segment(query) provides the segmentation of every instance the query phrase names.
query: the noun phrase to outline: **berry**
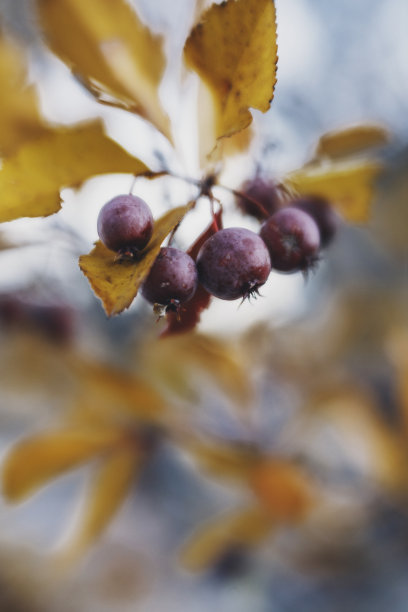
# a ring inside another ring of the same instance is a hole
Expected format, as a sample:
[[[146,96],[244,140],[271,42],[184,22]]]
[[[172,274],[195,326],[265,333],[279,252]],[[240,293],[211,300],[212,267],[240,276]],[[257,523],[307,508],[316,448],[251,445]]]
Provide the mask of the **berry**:
[[[209,238],[200,249],[196,261],[200,281],[206,290],[220,299],[231,300],[248,297],[253,293],[257,293],[258,288],[265,283],[269,275],[271,268],[270,258],[266,246],[260,237],[252,231],[242,228],[228,228],[219,231]]]
[[[114,198],[104,205],[99,214],[97,222],[97,230],[101,241],[107,248],[113,251],[137,251],[142,249],[146,246],[150,239],[153,231],[153,218],[150,209],[144,200],[133,195],[121,195]]]
[[[320,236],[318,226],[311,216],[298,208],[289,206],[280,210],[266,220],[261,227],[260,234],[269,251],[273,268],[281,272],[292,273],[300,270],[305,272],[316,262],[320,244]]]
[[[261,221],[278,210],[280,206],[280,196],[276,184],[272,181],[267,182],[259,176],[253,179],[247,180],[240,189],[242,196],[236,196],[236,203],[243,213],[250,215]]]
[[[196,266],[194,260],[185,252],[175,248],[167,247],[162,247],[150,271],[141,288],[142,295],[148,301],[153,304],[158,304],[166,306],[170,310],[178,310],[179,305],[193,297],[198,283]]]
[[[309,196],[296,199],[290,204],[293,206],[309,214],[314,220],[319,228],[321,247],[326,247],[331,243],[338,229],[340,221],[340,217],[333,209],[328,201],[318,196]]]

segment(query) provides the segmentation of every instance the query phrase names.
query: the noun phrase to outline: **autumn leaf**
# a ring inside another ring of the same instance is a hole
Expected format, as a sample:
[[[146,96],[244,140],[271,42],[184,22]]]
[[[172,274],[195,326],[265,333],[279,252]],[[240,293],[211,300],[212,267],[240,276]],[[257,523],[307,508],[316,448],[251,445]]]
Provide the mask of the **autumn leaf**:
[[[120,507],[129,492],[131,486],[140,469],[141,463],[140,454],[137,448],[129,444],[125,444],[104,457],[93,476],[92,480],[87,489],[81,513],[67,544],[60,553],[60,559],[71,563],[77,560],[101,534],[108,525]]]
[[[3,493],[8,500],[15,502],[23,500],[37,489],[51,479],[75,467],[117,444],[121,436],[119,433],[106,428],[93,429],[77,428],[70,429],[68,428],[36,435],[17,443],[6,456],[2,469]]]
[[[226,442],[205,441],[197,440],[192,437],[184,442],[184,447],[197,463],[200,469],[216,478],[223,478],[234,481],[243,482],[247,481],[252,474],[254,468],[259,462],[259,451],[248,446],[242,445],[229,446]]]
[[[369,218],[374,192],[375,181],[379,175],[382,168],[378,162],[348,162],[341,161],[330,164],[311,164],[287,175],[283,182],[285,186],[297,192],[301,195],[316,195],[330,200],[347,221],[358,223],[366,222]]]
[[[166,237],[181,221],[185,215],[193,207],[194,201],[186,205],[174,208],[169,211],[156,221],[152,237],[149,243],[141,253],[138,261],[116,261],[116,253],[107,249],[99,240],[90,254],[81,256],[79,262],[80,268],[88,279],[94,292],[101,300],[108,316],[118,314],[130,306],[138,291],[141,284],[147,275],[159,252],[162,242]]]
[[[6,38],[0,38],[0,85],[1,89],[0,108],[0,153],[7,156],[23,143],[42,135],[47,129],[39,114],[37,93],[32,85],[27,85],[27,64],[24,52],[15,44]]]
[[[111,364],[87,360],[74,355],[70,362],[72,374],[76,377],[84,398],[89,398],[94,408],[95,415],[104,418],[108,418],[111,424],[115,418],[123,422],[124,416],[138,420],[146,420],[150,422],[161,414],[165,405],[164,400],[155,389],[144,380],[130,373],[116,368]]]
[[[184,53],[186,65],[196,71],[211,91],[214,108],[214,140],[229,136],[247,127],[253,120],[248,108],[253,108],[266,112],[269,108],[273,95],[276,78],[277,48],[276,39],[275,6],[273,0],[229,0],[220,4],[211,6],[204,14],[200,23],[195,26],[185,44]]]
[[[390,138],[389,132],[382,126],[377,124],[362,124],[328,132],[322,135],[319,140],[316,148],[315,157],[327,157],[335,159],[352,155],[377,147],[382,146],[388,143]]]
[[[298,467],[286,461],[271,459],[263,459],[254,469],[250,481],[251,487],[258,498],[273,519],[280,522],[290,522],[302,519],[310,508],[312,499],[312,488],[306,477]]]
[[[0,171],[0,190],[2,194],[0,205],[0,222],[8,221],[21,217],[30,217],[47,216],[60,210],[60,190],[65,187],[77,186],[90,177],[100,174],[111,173],[125,173],[140,174],[149,170],[139,159],[133,157],[104,134],[102,125],[98,120],[70,128],[61,128],[50,130],[43,136],[22,146],[16,153],[4,161]]]
[[[161,385],[181,396],[194,401],[198,396],[200,392],[206,393],[208,382],[220,390],[239,407],[247,407],[253,396],[253,390],[243,354],[238,351],[236,346],[208,335],[190,332],[157,339],[154,343],[151,339],[143,348],[143,366],[145,375],[155,385]]]
[[[180,555],[181,564],[190,571],[201,571],[209,568],[222,558],[223,554],[235,548],[250,548],[255,546],[265,539],[273,529],[273,523],[260,507],[254,506],[244,509],[226,513],[199,527],[196,532],[184,546]]]
[[[151,33],[148,27],[144,26],[130,5],[124,0],[43,0],[36,0],[39,18],[46,40],[52,51],[71,67],[72,71],[98,100],[137,113],[149,121],[171,140],[169,120],[159,101],[158,90],[165,67],[162,38]]]

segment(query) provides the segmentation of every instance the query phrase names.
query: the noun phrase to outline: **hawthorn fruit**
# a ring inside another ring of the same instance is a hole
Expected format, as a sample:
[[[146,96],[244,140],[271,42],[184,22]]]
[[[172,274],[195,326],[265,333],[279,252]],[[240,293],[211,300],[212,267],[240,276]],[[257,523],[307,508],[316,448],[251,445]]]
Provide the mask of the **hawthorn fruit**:
[[[291,204],[291,205],[309,214],[314,220],[319,228],[320,236],[321,248],[327,247],[331,243],[337,232],[340,222],[340,218],[327,200],[318,196],[307,196],[296,199]]]
[[[257,175],[255,178],[245,181],[239,191],[243,195],[236,195],[236,203],[238,207],[242,212],[258,219],[263,220],[278,210],[281,205],[280,195],[275,182],[271,180],[267,181]]]
[[[266,281],[272,268],[268,251],[262,239],[256,233],[244,228],[227,228],[217,232],[204,243],[199,252],[196,260],[199,280],[206,290],[213,295],[221,299],[228,300],[250,297],[252,293],[257,293],[259,289]]]
[[[144,248],[149,241],[152,235],[154,221],[149,207],[144,200],[136,196],[130,194],[128,195],[120,195],[107,202],[102,208],[99,214],[97,222],[97,229],[101,242],[109,249],[117,252],[126,251],[138,251]]]
[[[309,214],[293,206],[289,206],[280,210],[266,220],[261,227],[260,234],[270,253],[272,268],[280,272],[291,273],[308,270],[316,263],[320,246],[320,234],[317,224]]]
[[[170,310],[178,311],[179,305],[187,301],[192,298],[196,290],[198,282],[198,278],[196,266],[194,260],[186,253],[180,249],[169,247],[162,247],[152,267],[141,288],[141,292],[144,298],[151,303],[165,306]]]

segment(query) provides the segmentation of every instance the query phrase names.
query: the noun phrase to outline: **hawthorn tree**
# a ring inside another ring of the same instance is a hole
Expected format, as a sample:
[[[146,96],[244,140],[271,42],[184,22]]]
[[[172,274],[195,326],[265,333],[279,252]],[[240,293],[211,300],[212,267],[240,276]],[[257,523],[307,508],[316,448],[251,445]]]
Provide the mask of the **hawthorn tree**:
[[[1,318],[31,333],[40,320],[41,345],[45,364],[58,363],[76,383],[64,396],[64,407],[52,428],[28,436],[11,447],[3,463],[3,492],[8,501],[24,500],[52,478],[92,460],[95,466],[81,518],[62,556],[76,562],[104,530],[128,494],[136,474],[142,471],[165,439],[210,477],[238,483],[248,497],[243,506],[203,525],[182,548],[181,559],[186,568],[200,570],[215,566],[234,552],[255,548],[281,527],[298,525],[316,516],[329,505],[330,495],[311,469],[283,451],[267,449],[251,433],[250,411],[256,401],[248,363],[258,361],[248,337],[241,354],[232,343],[200,333],[200,314],[217,299],[249,301],[267,281],[271,272],[313,274],[325,249],[329,250],[340,223],[363,225],[369,220],[375,182],[383,168],[375,153],[390,137],[382,127],[368,124],[322,134],[308,163],[282,176],[243,176],[240,185],[225,185],[225,167],[249,147],[253,136],[251,108],[267,113],[273,101],[278,63],[275,2],[271,0],[230,0],[220,3],[198,3],[180,61],[191,79],[195,74],[197,93],[197,174],[173,172],[174,163],[149,166],[107,136],[100,120],[68,126],[50,125],[40,113],[34,86],[22,87],[26,70],[24,53],[4,36],[0,46],[0,79],[4,87],[1,121],[0,222],[59,214],[63,188],[77,188],[92,176],[117,172],[129,174],[130,191],[102,204],[97,223],[99,239],[78,264],[108,317],[117,317],[142,295],[153,307],[152,319],[161,318],[155,337],[141,344],[138,368],[122,368],[85,356],[78,347],[70,345],[69,321],[47,311],[40,316],[33,305],[17,296],[4,295],[0,303]],[[174,159],[179,159],[179,140],[158,92],[168,62],[163,37],[154,34],[125,0],[35,0],[35,6],[46,45],[69,67],[76,79],[100,103],[140,117],[167,140]],[[349,419],[356,408],[361,431],[366,430],[375,476],[387,492],[400,478],[401,443],[373,412],[369,397],[347,379],[343,389],[333,367],[322,388],[308,380],[308,365],[301,369],[284,346],[279,363],[267,367],[292,381],[303,394],[305,405],[329,405],[331,418]],[[181,405],[193,406],[205,392],[194,380],[194,369],[204,373],[232,401],[246,433],[243,442],[212,435],[181,410]],[[194,195],[185,202],[170,202],[165,214],[154,220],[149,205],[137,195],[138,180],[161,182],[181,181],[190,186]],[[207,204],[207,217],[185,251],[172,245],[185,220],[195,214],[198,202]],[[228,206],[257,222],[258,231],[228,225]],[[323,340],[310,362],[318,367],[331,362],[329,340]],[[295,327],[285,332],[305,354],[311,346]],[[41,373],[38,378],[46,385],[53,375]],[[172,88],[181,90],[181,82],[174,78]],[[225,205],[224,194],[234,196]],[[159,151],[158,161],[169,157]]]

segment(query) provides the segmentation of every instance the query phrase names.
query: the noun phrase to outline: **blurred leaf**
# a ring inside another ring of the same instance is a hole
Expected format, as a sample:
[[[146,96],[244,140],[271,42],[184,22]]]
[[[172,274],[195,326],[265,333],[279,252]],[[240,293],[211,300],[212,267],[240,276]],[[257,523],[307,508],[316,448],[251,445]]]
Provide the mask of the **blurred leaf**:
[[[62,553],[63,560],[71,562],[77,560],[101,534],[113,518],[128,494],[132,484],[140,469],[140,455],[137,448],[128,444],[113,451],[103,459],[86,491],[86,496],[78,524]]]
[[[254,467],[259,461],[259,452],[256,450],[243,445],[228,446],[227,442],[206,442],[192,439],[187,439],[184,448],[189,452],[200,468],[215,478],[226,478],[230,480],[247,481],[252,474]]]
[[[322,135],[319,140],[316,148],[315,157],[322,157],[326,156],[335,159],[351,155],[387,144],[390,139],[390,134],[383,126],[376,124],[362,124],[342,129],[330,131]]]
[[[17,45],[4,38],[0,38],[0,85],[1,89],[0,110],[0,153],[8,155],[25,142],[41,136],[47,129],[40,116],[37,96],[34,86],[27,86],[27,62],[23,52]]]
[[[239,353],[236,346],[226,342],[207,335],[190,332],[185,334],[159,338],[155,342],[150,340],[147,346],[143,346],[143,364],[146,374],[156,384],[166,384],[179,395],[193,401],[199,392],[206,388],[209,382],[215,385],[239,406],[247,406],[253,395],[253,391],[245,360]]]
[[[285,522],[291,522],[303,519],[311,505],[312,497],[312,489],[305,474],[295,465],[284,460],[270,459],[264,459],[254,469],[250,481],[252,489],[271,517],[276,521]]]
[[[181,564],[190,571],[199,571],[207,569],[216,563],[225,552],[236,546],[250,548],[257,545],[267,537],[273,528],[273,523],[260,507],[256,506],[224,514],[198,528],[196,532],[184,546],[181,552]]]
[[[254,137],[254,131],[251,125],[243,130],[229,137],[224,138],[219,144],[220,156],[224,158],[241,154],[247,152]]]
[[[77,429],[63,429],[36,435],[15,444],[5,458],[2,471],[3,493],[8,500],[15,502],[23,500],[48,481],[88,460],[118,443],[120,436],[117,432],[106,429]]]
[[[338,162],[331,164],[309,165],[287,175],[284,181],[285,185],[295,190],[301,195],[317,195],[328,199],[342,214],[347,221],[358,223],[365,222],[369,219],[374,192],[374,183],[382,169],[380,164],[375,162],[361,162],[357,163],[347,162]]]
[[[273,0],[230,0],[218,5],[213,5],[204,14],[200,23],[195,26],[185,44],[184,53],[186,64],[198,73],[211,92],[214,106],[214,123],[212,127],[213,141],[210,150],[214,147],[216,140],[233,134],[247,127],[252,121],[250,107],[266,112],[270,106],[276,80],[277,47],[276,40],[275,6]]]
[[[339,443],[343,444],[348,462],[355,467],[356,471],[361,473],[367,481],[374,480],[394,492],[402,489],[407,490],[408,478],[406,444],[400,432],[391,429],[379,414],[374,397],[350,384],[348,388],[343,384],[341,389],[328,390],[327,395],[315,398],[312,404],[315,410],[321,411],[325,421],[335,428],[339,435]]]
[[[158,95],[158,87],[161,81],[165,67],[165,59],[162,46],[162,38],[151,33],[148,27],[143,25],[134,11],[125,0],[44,0],[36,0],[40,21],[48,43],[53,52],[72,68],[73,72],[98,100],[137,113],[149,121],[171,140],[169,120],[161,106]]]
[[[73,359],[71,363],[73,372],[82,386],[82,395],[90,400],[95,407],[95,412],[103,416],[104,414],[116,416],[123,420],[124,415],[140,419],[154,419],[163,411],[165,403],[163,399],[154,388],[145,381],[129,373],[119,370],[111,365],[80,359]]]
[[[70,128],[62,128],[51,130],[44,136],[23,146],[12,156],[4,161],[0,171],[0,188],[2,195],[0,206],[0,223],[21,217],[47,216],[60,210],[60,190],[65,187],[77,187],[85,180],[97,174],[114,173],[125,173],[140,174],[148,170],[142,162],[128,153],[104,134],[102,125],[98,120]]]
[[[80,268],[89,281],[94,292],[101,300],[108,316],[118,314],[130,306],[136,296],[141,284],[146,277],[158,254],[162,243],[166,237],[182,220],[187,212],[191,209],[195,202],[186,205],[171,209],[155,222],[153,234],[149,243],[141,253],[138,261],[117,261],[115,252],[108,250],[99,240],[90,254],[81,256],[79,260]]]
[[[160,337],[164,337],[178,333],[183,333],[194,329],[200,320],[201,314],[209,305],[211,301],[211,295],[200,283],[193,297],[186,303],[183,306],[180,313],[169,312],[166,314],[167,324]],[[217,229],[222,229],[222,208],[215,214],[212,222],[198,237],[190,247],[187,252],[195,261],[198,253],[205,241],[215,233]]]

